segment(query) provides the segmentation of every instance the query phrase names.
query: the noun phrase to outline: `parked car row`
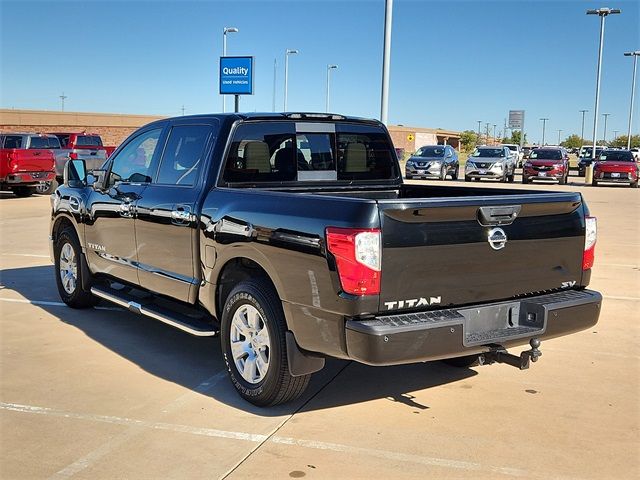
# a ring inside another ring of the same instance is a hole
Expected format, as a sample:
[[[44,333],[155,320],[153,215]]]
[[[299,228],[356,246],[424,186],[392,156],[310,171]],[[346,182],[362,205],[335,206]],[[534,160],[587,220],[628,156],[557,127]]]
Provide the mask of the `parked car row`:
[[[8,133],[2,134],[0,144],[2,151],[0,158],[0,188],[4,190],[11,190],[18,196],[28,196],[34,193],[45,194],[51,194],[62,181],[64,166],[69,159],[77,159],[84,160],[88,169],[99,169],[107,158],[107,149],[103,146],[101,137],[96,134],[81,132],[56,132],[54,133]],[[114,147],[108,147],[113,151]]]

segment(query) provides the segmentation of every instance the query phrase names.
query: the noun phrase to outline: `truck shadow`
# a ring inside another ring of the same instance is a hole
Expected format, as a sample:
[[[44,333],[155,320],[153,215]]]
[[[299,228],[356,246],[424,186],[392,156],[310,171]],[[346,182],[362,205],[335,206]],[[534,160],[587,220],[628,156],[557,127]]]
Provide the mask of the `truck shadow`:
[[[91,339],[138,366],[149,374],[194,390],[203,380],[225,371],[218,338],[195,337],[148,318],[137,315],[103,302],[98,307],[88,310],[75,310],[62,305],[56,291],[53,267],[48,265],[0,270],[0,287],[4,293],[3,298],[18,298],[8,293],[13,291],[32,303],[33,318],[37,318],[36,309],[42,309],[66,324],[80,330]],[[215,387],[202,393],[230,406],[265,417],[291,414],[299,410],[308,411],[325,409],[383,398],[403,404],[415,411],[427,409],[428,405],[418,403],[411,392],[426,390],[469,378],[477,374],[474,370],[449,367],[439,362],[387,367],[370,367],[346,361],[329,360],[325,368],[313,376],[309,388],[302,398],[292,403],[271,408],[258,408],[242,400],[226,378],[216,383]],[[2,302],[4,308],[8,308],[9,303]]]

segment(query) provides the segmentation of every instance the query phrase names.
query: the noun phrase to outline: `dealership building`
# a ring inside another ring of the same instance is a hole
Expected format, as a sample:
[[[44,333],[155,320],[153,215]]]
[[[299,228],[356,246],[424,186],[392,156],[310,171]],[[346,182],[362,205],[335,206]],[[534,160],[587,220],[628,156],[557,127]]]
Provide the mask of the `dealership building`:
[[[163,116],[97,113],[48,111],[6,109],[0,109],[0,132],[80,132],[84,131],[101,135],[104,145],[117,146],[131,133],[137,128],[150,122],[164,118]],[[395,148],[400,149],[406,153],[411,153],[421,146],[437,144],[448,144],[459,150],[460,146],[460,133],[455,131],[406,126],[402,125],[392,126],[389,129]]]

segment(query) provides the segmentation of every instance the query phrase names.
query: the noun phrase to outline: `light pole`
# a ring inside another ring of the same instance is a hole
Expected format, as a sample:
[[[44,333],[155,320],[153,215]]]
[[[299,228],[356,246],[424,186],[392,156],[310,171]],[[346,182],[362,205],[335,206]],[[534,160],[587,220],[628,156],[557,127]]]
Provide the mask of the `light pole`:
[[[493,125],[493,142],[495,145],[496,141],[496,126],[498,125],[494,124]]]
[[[382,123],[386,125],[388,120],[389,79],[391,47],[392,20],[393,8],[393,0],[385,0],[385,7],[384,37],[383,54],[382,86],[381,91],[381,114],[380,119]]]
[[[545,144],[545,138],[546,122],[550,119],[548,118],[540,118],[540,119],[543,123],[542,133],[542,137],[541,146],[544,146]]]
[[[598,56],[597,69],[596,88],[595,101],[594,118],[593,137],[592,160],[595,161],[597,140],[597,127],[599,108],[600,82],[601,76],[601,70],[604,36],[605,18],[611,14],[621,14],[621,9],[600,8],[593,10],[591,9],[586,12],[587,15],[598,15],[600,18],[600,34]]]
[[[612,114],[608,113],[603,113],[602,115],[604,118],[604,134],[603,139],[606,145],[607,124],[608,115],[609,116]]]
[[[328,66],[327,64],[327,73],[326,94],[326,110],[327,114],[329,112],[330,98],[330,74],[331,70],[339,68],[338,67],[338,65],[329,64]]]
[[[490,123],[487,122],[486,125],[486,145],[490,144],[489,143],[489,129]]]
[[[561,140],[561,134],[563,130],[559,129],[558,130],[558,146],[560,146]]]
[[[300,52],[296,49],[286,49],[285,54],[285,67],[284,90],[284,111],[287,112],[288,90],[288,64],[289,56],[293,54],[297,54]]]
[[[272,103],[272,111],[275,112],[276,104],[276,92],[277,70],[277,58],[274,58],[273,77],[273,82]]]
[[[631,52],[625,52],[624,55],[627,56],[634,56],[634,63],[632,80],[631,99],[630,104],[628,124],[627,141],[627,149],[630,149],[631,143],[631,136],[632,120],[634,100],[635,90],[636,77],[637,63],[638,56],[640,56],[640,51],[635,51]]]
[[[481,144],[481,125],[482,121],[480,119],[478,122],[477,120],[478,126],[478,130],[477,134],[478,136],[477,143],[480,144]]]
[[[223,30],[223,57],[225,57],[227,53],[227,33],[235,33],[239,32],[238,28],[234,27],[224,27]],[[222,94],[222,112],[225,113],[226,111],[226,96]]]
[[[579,112],[583,113],[582,114],[582,119],[581,136],[581,140],[583,144],[584,142],[584,131],[585,113],[589,111],[587,110],[580,110]]]

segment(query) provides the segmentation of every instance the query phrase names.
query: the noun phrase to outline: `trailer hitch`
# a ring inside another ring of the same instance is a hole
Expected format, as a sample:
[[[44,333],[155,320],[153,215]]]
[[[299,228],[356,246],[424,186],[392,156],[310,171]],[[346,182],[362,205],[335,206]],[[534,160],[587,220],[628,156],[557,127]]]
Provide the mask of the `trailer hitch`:
[[[542,353],[539,349],[541,343],[539,339],[535,338],[530,340],[531,350],[524,351],[518,356],[508,353],[507,350],[502,347],[493,348],[480,356],[480,364],[503,363],[513,366],[522,370],[528,369],[530,365],[530,362],[536,362]]]

